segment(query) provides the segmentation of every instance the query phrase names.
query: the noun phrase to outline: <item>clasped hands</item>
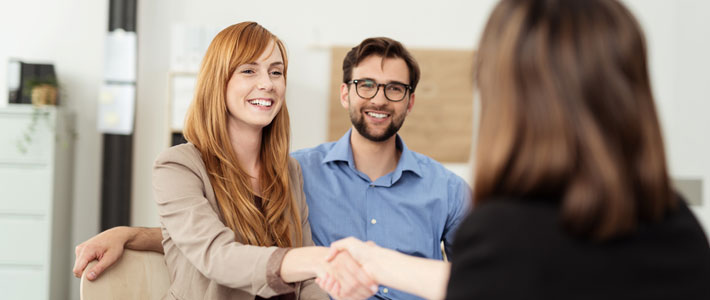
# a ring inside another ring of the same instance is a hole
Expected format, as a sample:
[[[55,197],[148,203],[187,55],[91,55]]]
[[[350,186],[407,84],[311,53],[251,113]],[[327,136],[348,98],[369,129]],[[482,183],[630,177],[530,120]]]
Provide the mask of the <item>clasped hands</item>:
[[[327,292],[335,299],[365,299],[370,297],[378,291],[378,286],[374,276],[375,272],[372,252],[379,248],[372,242],[363,242],[353,237],[349,237],[335,242],[331,244],[329,253],[325,259],[326,263],[326,271],[319,275],[315,281],[323,290]]]

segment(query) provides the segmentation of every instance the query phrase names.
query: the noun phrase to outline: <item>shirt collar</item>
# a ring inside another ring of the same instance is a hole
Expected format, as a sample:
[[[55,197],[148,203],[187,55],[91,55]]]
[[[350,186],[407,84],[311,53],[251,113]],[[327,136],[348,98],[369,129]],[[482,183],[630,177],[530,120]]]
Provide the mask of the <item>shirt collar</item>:
[[[321,163],[326,163],[334,161],[346,161],[353,169],[355,168],[351,145],[350,146],[350,141],[351,133],[352,129],[349,129],[347,133],[337,141],[333,147],[329,150],[323,159]]]
[[[412,151],[409,150],[399,135],[397,133],[396,138],[396,145],[402,152],[399,161],[395,170],[393,173],[392,181],[395,182],[401,177],[402,172],[406,171],[410,171],[422,178],[422,172],[417,159]],[[352,127],[344,136],[340,138],[326,155],[322,161],[322,163],[326,163],[334,161],[346,161],[351,168],[355,169],[355,167],[350,140],[352,132]]]

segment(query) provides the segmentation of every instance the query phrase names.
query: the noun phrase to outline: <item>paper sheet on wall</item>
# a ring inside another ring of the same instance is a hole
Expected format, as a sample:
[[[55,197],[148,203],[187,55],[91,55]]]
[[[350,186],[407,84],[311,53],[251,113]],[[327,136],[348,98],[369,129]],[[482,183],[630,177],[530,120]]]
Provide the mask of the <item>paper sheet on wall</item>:
[[[98,130],[103,133],[112,134],[132,134],[134,122],[135,98],[135,85],[131,84],[104,84],[101,88],[99,97],[98,114],[97,123],[98,121]]]
[[[171,129],[174,132],[178,132],[182,131],[186,114],[193,97],[196,80],[196,75],[192,74],[173,74],[171,77],[171,119],[170,117]]]
[[[176,72],[197,72],[199,68],[202,59],[211,41],[222,28],[221,26],[213,26],[198,24],[192,24],[176,23],[171,25],[170,70]]]
[[[104,79],[108,81],[125,82],[135,82],[136,78],[136,66],[137,38],[135,32],[128,32],[118,29],[108,33],[106,38],[105,59]]]

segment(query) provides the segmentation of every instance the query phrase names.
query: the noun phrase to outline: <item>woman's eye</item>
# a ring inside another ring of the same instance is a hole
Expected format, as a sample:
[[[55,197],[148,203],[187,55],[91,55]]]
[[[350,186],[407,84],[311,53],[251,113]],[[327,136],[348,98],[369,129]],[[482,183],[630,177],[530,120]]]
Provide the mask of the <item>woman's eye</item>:
[[[279,76],[283,75],[283,72],[279,71],[273,71],[270,73],[274,76]]]
[[[246,74],[254,74],[255,72],[253,70],[249,69],[244,69],[246,70],[242,70],[241,73]]]

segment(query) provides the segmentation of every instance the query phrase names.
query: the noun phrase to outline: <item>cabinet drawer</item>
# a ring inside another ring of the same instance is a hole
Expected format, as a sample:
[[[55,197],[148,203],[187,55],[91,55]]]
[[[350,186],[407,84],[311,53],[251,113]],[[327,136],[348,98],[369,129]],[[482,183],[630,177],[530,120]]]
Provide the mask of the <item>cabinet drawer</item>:
[[[6,165],[0,164],[0,214],[6,213],[17,214],[47,214],[51,195],[52,184],[51,179],[50,168],[45,166],[38,166]]]
[[[47,299],[48,293],[47,274],[44,268],[32,268],[0,265],[0,290],[2,294],[0,298],[9,300],[40,299]]]
[[[0,113],[0,146],[0,161],[40,163],[46,163],[53,152],[54,134],[54,113],[45,111],[39,112],[34,125],[34,130],[28,131],[29,126],[33,123],[33,113]],[[28,142],[24,140],[25,133],[27,132],[31,140]],[[25,152],[21,151],[22,146],[27,147]]]
[[[48,232],[48,228],[46,219],[39,217],[25,217],[0,215],[0,245],[4,245],[0,249],[0,265],[5,264],[14,264],[42,266],[47,264],[50,251],[48,244],[49,237]]]

